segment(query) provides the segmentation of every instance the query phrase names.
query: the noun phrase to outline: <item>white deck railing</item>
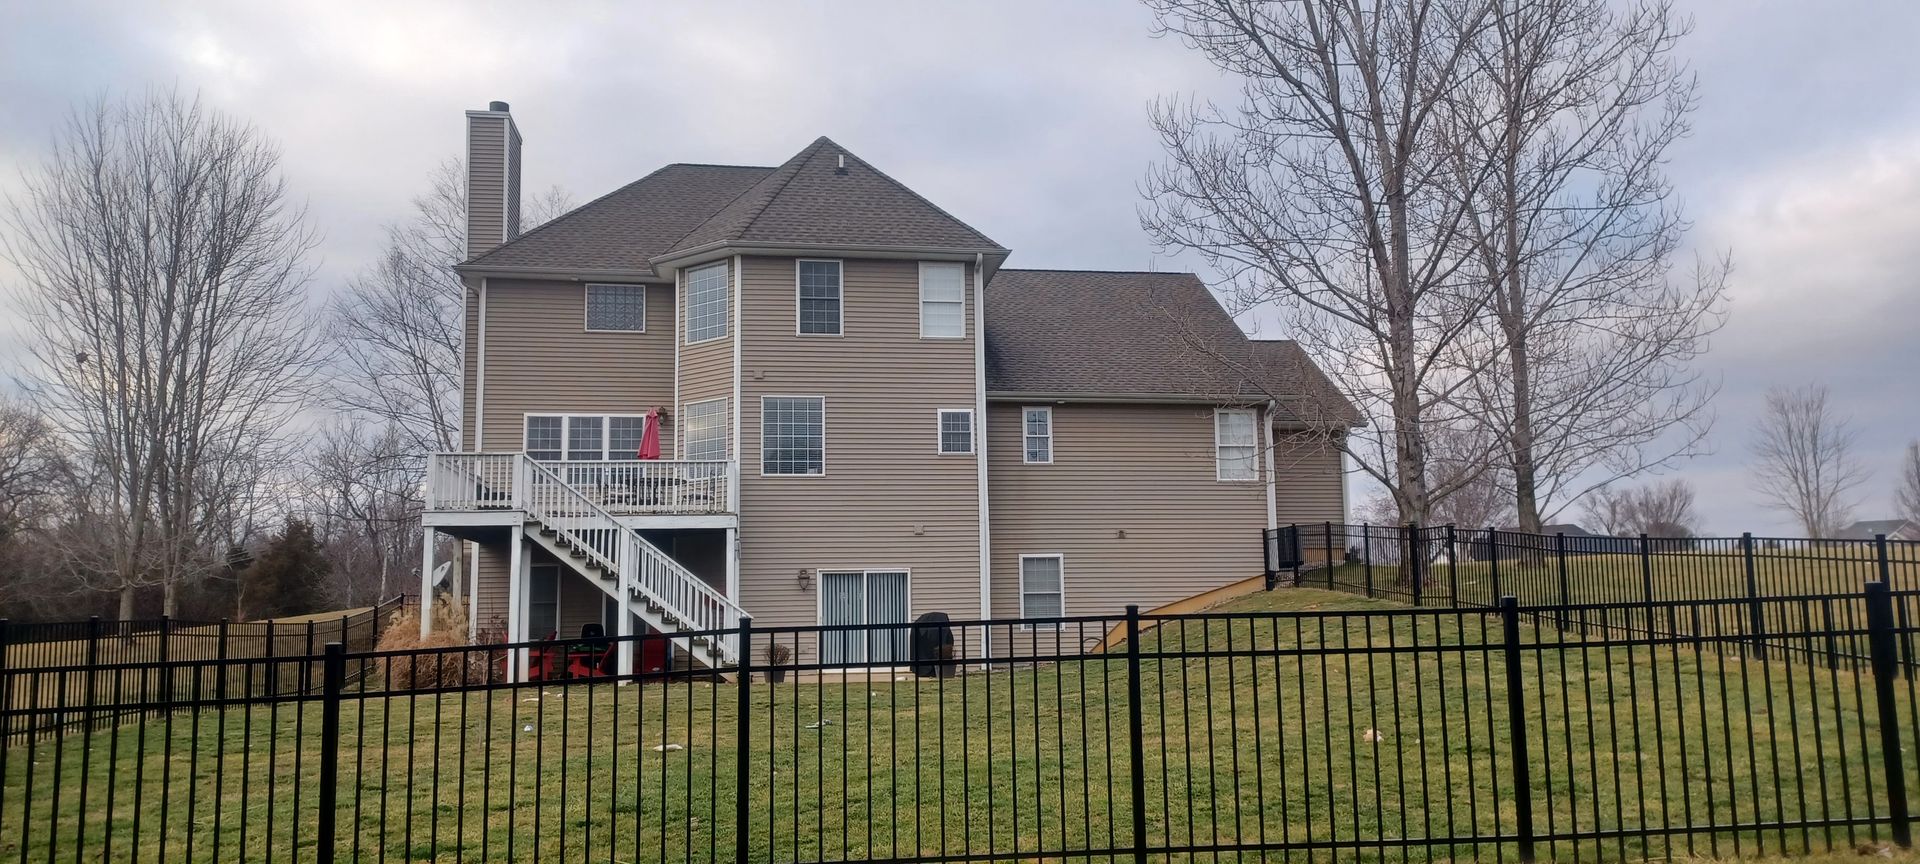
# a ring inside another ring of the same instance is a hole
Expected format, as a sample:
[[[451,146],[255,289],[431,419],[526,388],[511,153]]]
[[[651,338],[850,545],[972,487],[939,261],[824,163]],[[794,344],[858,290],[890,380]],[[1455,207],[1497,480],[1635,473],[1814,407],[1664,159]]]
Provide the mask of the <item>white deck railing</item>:
[[[731,512],[729,493],[732,463],[724,460],[649,460],[627,461],[540,460],[535,463],[567,484],[596,506],[615,515],[654,514],[722,514]],[[428,510],[470,510],[523,509],[527,490],[515,488],[514,463],[522,454],[506,453],[437,453],[428,457],[426,504]]]

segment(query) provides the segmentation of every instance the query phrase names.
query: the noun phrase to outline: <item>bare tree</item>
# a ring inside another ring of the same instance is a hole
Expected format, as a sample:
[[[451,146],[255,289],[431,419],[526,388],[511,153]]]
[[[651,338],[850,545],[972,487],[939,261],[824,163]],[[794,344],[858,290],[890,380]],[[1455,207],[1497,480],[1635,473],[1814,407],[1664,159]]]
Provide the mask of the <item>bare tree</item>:
[[[1641,534],[1659,538],[1682,538],[1694,536],[1699,521],[1694,509],[1695,495],[1692,485],[1679,478],[1670,479],[1635,487],[1612,486],[1597,490],[1584,500],[1585,518],[1589,526],[1608,536],[1635,536]]]
[[[419,557],[421,501],[418,472],[405,435],[396,425],[372,430],[359,423],[343,422],[324,426],[308,459],[306,481],[314,522],[337,576],[335,600],[345,606],[371,605],[389,597],[401,586],[398,580]]]
[[[464,286],[452,267],[465,257],[465,169],[460,159],[443,162],[428,178],[428,191],[412,200],[413,215],[386,227],[386,244],[378,261],[350,280],[328,309],[328,334],[335,347],[338,368],[328,396],[339,408],[371,417],[404,433],[408,449],[416,455],[459,448],[462,371]],[[526,211],[535,226],[573,208],[569,195],[556,186],[531,200]]]
[[[259,131],[172,93],[113,103],[102,100],[75,112],[57,136],[51,154],[10,208],[5,252],[25,277],[17,307],[29,325],[33,390],[99,477],[100,533],[85,539],[108,558],[100,568],[85,568],[95,587],[120,592],[122,616],[131,616],[135,588],[160,585],[165,611],[173,613],[180,585],[208,567],[206,546],[211,483],[226,489],[258,480],[243,475],[258,448],[279,437],[304,398],[316,346],[304,304],[305,258],[314,240],[279,174],[279,151]]]
[[[1920,527],[1920,439],[1909,443],[1903,455],[1896,483],[1895,503],[1897,516]]]
[[[29,406],[0,398],[0,546],[10,545],[29,528],[43,524],[59,506],[69,467],[51,424]]]
[[[1439,129],[1460,167],[1444,176],[1479,184],[1458,189],[1466,217],[1467,271],[1491,290],[1489,325],[1499,354],[1474,378],[1467,410],[1498,428],[1505,444],[1501,451],[1522,531],[1537,532],[1544,521],[1592,489],[1657,468],[1698,450],[1711,423],[1707,405],[1716,388],[1689,367],[1724,320],[1726,262],[1697,266],[1690,279],[1670,280],[1673,257],[1687,228],[1662,170],[1669,146],[1688,132],[1696,82],[1672,54],[1689,25],[1676,19],[1667,0],[1646,0],[1623,7],[1607,0],[1494,0],[1493,24],[1467,50],[1472,71]]]
[[[1455,190],[1477,188],[1482,169],[1463,177],[1435,143],[1451,98],[1471,71],[1468,54],[1489,24],[1491,6],[1484,0],[1314,0],[1272,4],[1253,0],[1148,0],[1162,33],[1176,35],[1241,82],[1240,104],[1228,108],[1167,98],[1155,106],[1151,118],[1168,158],[1145,179],[1143,225],[1161,248],[1196,251],[1224,277],[1239,309],[1277,303],[1291,317],[1291,329],[1372,422],[1341,439],[1358,467],[1388,488],[1399,515],[1428,523],[1433,502],[1452,492],[1429,477],[1428,424],[1446,424],[1451,398],[1463,381],[1448,356],[1481,313],[1485,288],[1463,283],[1457,271],[1467,206]]]
[[[1828,389],[1821,384],[1794,388],[1774,387],[1767,392],[1765,410],[1756,427],[1752,450],[1755,460],[1753,471],[1755,488],[1771,506],[1795,518],[1808,538],[1823,539],[1834,536],[1851,518],[1853,490],[1866,478],[1854,455],[1857,436],[1849,421],[1830,407]]]

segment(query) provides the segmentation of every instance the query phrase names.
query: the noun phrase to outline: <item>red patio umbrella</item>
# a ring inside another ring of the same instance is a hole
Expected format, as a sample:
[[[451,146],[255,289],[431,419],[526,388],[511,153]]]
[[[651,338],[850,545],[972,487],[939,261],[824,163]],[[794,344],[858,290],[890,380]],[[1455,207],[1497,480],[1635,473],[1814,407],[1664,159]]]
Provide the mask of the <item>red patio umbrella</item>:
[[[638,458],[644,460],[658,460],[661,456],[660,427],[660,412],[658,408],[648,410],[646,415],[642,438],[637,453]]]

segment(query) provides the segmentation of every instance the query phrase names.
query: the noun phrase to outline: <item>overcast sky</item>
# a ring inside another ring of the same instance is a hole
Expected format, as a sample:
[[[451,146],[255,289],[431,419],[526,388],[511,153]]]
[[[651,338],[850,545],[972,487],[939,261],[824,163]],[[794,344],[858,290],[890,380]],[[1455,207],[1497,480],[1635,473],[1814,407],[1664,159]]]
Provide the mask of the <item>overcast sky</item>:
[[[1144,121],[1148,102],[1160,93],[1226,94],[1223,80],[1192,51],[1150,35],[1150,16],[1130,2],[805,3],[700,5],[697,12],[637,10],[638,4],[314,3],[304,12],[286,4],[52,3],[0,0],[0,192],[41,159],[53,127],[78,100],[175,86],[258,125],[284,147],[287,175],[325,238],[313,291],[327,293],[376,254],[380,223],[401,216],[431,166],[461,150],[462,110],[508,100],[524,135],[528,189],[557,184],[583,202],[671,161],[776,164],[824,133],[1014,250],[1011,266],[1194,269],[1198,262],[1156,259],[1136,219],[1139,179],[1159,150]],[[1734,254],[1733,320],[1716,340],[1706,370],[1722,378],[1714,454],[1679,469],[1698,486],[1708,531],[1787,531],[1787,520],[1757,505],[1744,474],[1750,426],[1769,383],[1825,382],[1858,425],[1871,482],[1861,492],[1861,517],[1885,515],[1899,448],[1920,433],[1920,91],[1920,4],[1902,1],[1833,3],[1679,0],[1697,27],[1681,49],[1702,79],[1694,136],[1677,148],[1670,172],[1696,223],[1692,246]],[[19,358],[19,332],[0,322],[0,364]]]

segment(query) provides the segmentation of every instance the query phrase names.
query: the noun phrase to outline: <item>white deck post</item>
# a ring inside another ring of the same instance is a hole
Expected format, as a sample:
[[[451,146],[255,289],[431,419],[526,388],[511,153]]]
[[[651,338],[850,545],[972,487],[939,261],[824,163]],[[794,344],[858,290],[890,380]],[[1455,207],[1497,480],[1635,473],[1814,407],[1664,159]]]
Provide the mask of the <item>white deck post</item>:
[[[619,684],[624,685],[632,680],[635,656],[633,637],[632,614],[628,607],[632,597],[640,559],[639,550],[630,538],[621,543],[622,556],[618,563],[619,571],[616,634],[619,638],[617,649],[617,670],[620,677]]]
[[[432,618],[434,551],[436,532],[433,527],[423,527],[423,536],[420,573],[419,611],[420,625],[420,636],[423,640],[431,636],[432,628]]]
[[[738,608],[745,608],[739,599],[740,584],[738,527],[725,528],[725,537],[726,597]],[[741,661],[739,651],[743,648],[738,644],[739,636],[735,633],[724,637],[733,643],[737,663]],[[736,626],[738,622],[725,622]]]
[[[508,623],[507,642],[519,643],[527,640],[526,628],[527,618],[528,581],[529,577],[522,548],[524,539],[516,529],[510,538],[509,549]],[[525,648],[510,651],[508,678],[510,683],[519,683],[526,679],[528,657]]]

